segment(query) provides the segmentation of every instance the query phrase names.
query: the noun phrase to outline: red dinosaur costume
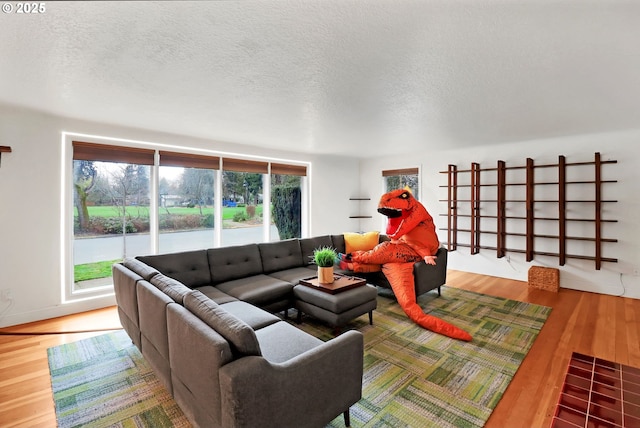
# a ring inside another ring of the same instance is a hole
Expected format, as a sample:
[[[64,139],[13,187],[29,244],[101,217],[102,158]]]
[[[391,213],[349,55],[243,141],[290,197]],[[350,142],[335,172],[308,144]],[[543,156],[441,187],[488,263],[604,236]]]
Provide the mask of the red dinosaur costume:
[[[472,337],[466,332],[457,327],[431,315],[425,314],[416,301],[413,268],[415,262],[423,260],[428,264],[435,265],[435,255],[440,245],[435,230],[433,219],[421,203],[414,198],[409,190],[399,189],[386,193],[381,197],[378,207],[379,212],[388,217],[386,233],[392,239],[378,245],[370,251],[356,251],[343,257],[340,267],[357,272],[369,272],[382,270],[389,281],[398,302],[410,319],[424,328],[449,337],[466,341],[470,341]]]

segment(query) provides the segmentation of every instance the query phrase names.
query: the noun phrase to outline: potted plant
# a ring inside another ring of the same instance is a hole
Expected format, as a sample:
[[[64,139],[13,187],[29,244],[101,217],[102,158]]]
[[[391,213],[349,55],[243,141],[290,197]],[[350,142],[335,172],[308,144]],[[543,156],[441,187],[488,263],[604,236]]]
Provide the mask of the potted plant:
[[[333,267],[338,255],[337,254],[336,250],[330,247],[321,247],[314,250],[313,257],[315,263],[318,267],[318,283],[329,284],[334,282],[334,278]]]

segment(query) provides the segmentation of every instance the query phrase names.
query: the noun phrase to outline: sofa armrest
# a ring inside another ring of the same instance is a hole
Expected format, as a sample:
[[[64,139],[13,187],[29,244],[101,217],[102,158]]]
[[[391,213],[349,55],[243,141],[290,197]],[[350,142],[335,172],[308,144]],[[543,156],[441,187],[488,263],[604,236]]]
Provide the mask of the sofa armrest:
[[[363,335],[356,331],[349,331],[283,363],[275,364],[256,356],[240,358],[222,367],[219,374],[222,399],[222,425],[232,427],[248,427],[323,426],[344,412],[361,398],[362,390],[363,360]]]
[[[112,266],[112,274],[118,314],[122,326],[139,350],[141,347],[141,338],[138,305],[136,287],[137,282],[143,279],[140,275],[130,270],[120,263],[117,263]]]
[[[414,276],[416,295],[420,295],[434,289],[438,288],[446,283],[447,265],[447,260],[448,252],[445,248],[441,247],[436,254],[436,265],[427,265],[424,261],[416,262],[414,265]]]

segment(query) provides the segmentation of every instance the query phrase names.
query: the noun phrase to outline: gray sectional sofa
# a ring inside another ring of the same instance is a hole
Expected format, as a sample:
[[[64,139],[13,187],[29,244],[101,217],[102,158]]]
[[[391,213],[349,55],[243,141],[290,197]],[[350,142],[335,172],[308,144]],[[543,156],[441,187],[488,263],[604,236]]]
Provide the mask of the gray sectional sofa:
[[[329,245],[344,253],[343,235],[326,235],[319,237],[138,257],[113,265],[113,276],[119,317],[124,328],[188,418],[197,427],[322,427],[342,413],[349,426],[349,407],[361,398],[363,363],[363,336],[358,331],[347,331],[326,343],[298,329],[274,314],[287,311],[295,305],[293,289],[301,279],[313,276],[316,268],[311,262],[314,248]],[[437,266],[428,266],[422,262],[415,263],[416,289],[418,294],[440,287],[446,281],[446,250],[440,250]],[[368,275],[367,282],[388,287],[383,274]]]

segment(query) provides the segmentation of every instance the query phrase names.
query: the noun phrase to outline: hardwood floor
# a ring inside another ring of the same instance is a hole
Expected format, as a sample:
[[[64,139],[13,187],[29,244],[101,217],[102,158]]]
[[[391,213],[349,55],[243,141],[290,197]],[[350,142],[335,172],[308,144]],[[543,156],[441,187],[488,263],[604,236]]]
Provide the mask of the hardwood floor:
[[[104,333],[104,331],[63,334],[0,336],[0,427],[6,428],[13,427],[56,427],[56,422],[46,350],[50,347],[79,340]],[[1,329],[0,331],[17,333],[34,332],[59,332],[116,329],[121,328],[115,306],[94,311]]]
[[[449,270],[447,286],[553,307],[552,313],[533,346],[486,425],[487,428],[549,427],[571,352],[575,351],[632,366],[640,367],[640,300],[562,289],[557,293],[529,289],[524,282]],[[55,427],[56,423],[49,377],[46,349],[59,344],[75,341],[104,332],[99,331],[90,333],[53,334],[38,336],[0,336],[0,427]],[[115,306],[95,311],[2,329],[6,332],[59,332],[98,329],[114,329],[120,327]]]
[[[485,426],[489,428],[516,427],[549,427],[553,416],[568,363],[573,351],[640,368],[640,300],[562,289],[557,293],[538,290],[528,290],[527,283],[454,271],[449,271],[447,285],[478,292],[552,307],[552,312],[535,342],[493,413]]]

